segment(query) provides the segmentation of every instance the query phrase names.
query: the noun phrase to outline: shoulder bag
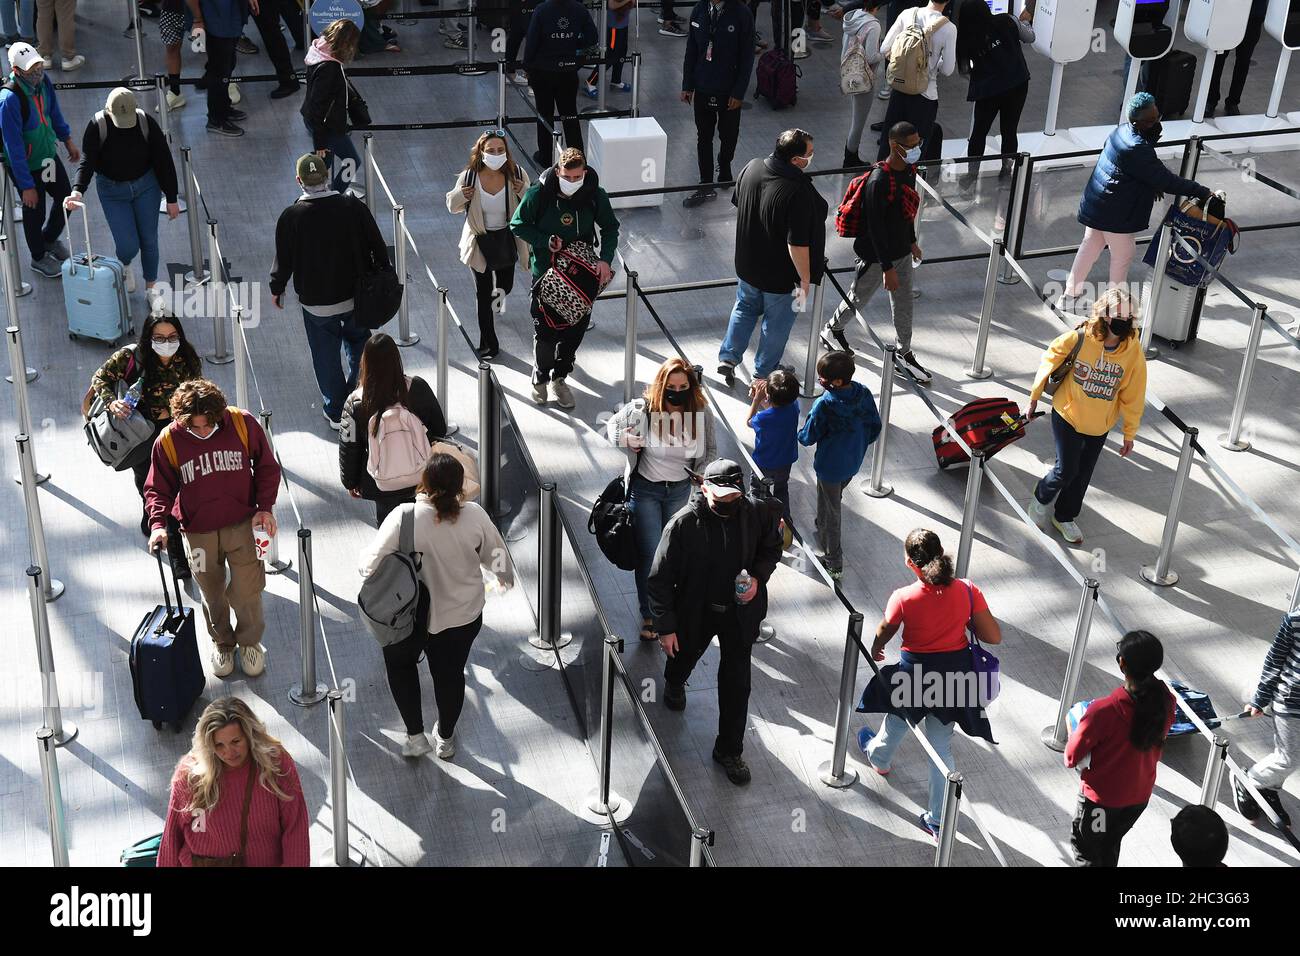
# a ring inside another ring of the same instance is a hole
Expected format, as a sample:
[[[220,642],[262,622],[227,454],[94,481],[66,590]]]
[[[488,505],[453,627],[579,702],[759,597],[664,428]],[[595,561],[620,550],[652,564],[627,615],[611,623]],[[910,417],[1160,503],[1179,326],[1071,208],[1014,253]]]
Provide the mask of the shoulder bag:
[[[1085,335],[1084,327],[1081,325],[1076,328],[1077,336],[1075,344],[1066,359],[1050,373],[1043,389],[1043,393],[1049,396],[1054,396],[1060,386],[1072,373],[1081,350]]]
[[[240,844],[237,852],[227,856],[202,856],[194,853],[191,858],[191,865],[195,867],[243,867],[247,865],[245,860],[247,844],[249,817],[254,786],[259,770],[254,762],[249,769],[248,781],[245,789],[240,828]],[[252,760],[251,754],[248,759]]]
[[[375,262],[373,252],[362,245],[362,231],[359,223],[352,233],[353,239],[354,259],[356,263],[356,284],[354,290],[354,319],[364,327],[373,330],[381,327],[393,318],[401,304],[404,287],[393,266],[386,263],[382,266]],[[365,207],[361,201],[353,198],[353,202],[359,207],[358,216]],[[402,242],[403,236],[396,239]]]
[[[966,588],[970,605],[970,610],[966,627],[972,662],[972,669],[977,677],[977,687],[978,703],[981,708],[986,707],[997,698],[1000,692],[1000,661],[996,656],[984,648],[976,636],[973,620],[973,589],[969,581],[962,581]]]

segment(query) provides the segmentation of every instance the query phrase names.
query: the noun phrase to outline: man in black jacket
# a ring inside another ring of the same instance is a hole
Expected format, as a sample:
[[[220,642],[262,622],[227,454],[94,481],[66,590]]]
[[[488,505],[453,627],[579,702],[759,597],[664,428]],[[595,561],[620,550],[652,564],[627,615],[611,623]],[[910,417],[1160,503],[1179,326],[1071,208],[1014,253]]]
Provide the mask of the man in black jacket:
[[[352,196],[341,195],[330,186],[329,167],[323,158],[312,152],[297,161],[297,181],[303,191],[301,196],[280,214],[275,233],[276,256],[270,274],[270,289],[275,306],[283,309],[283,294],[291,277],[303,311],[304,324],[318,386],[322,395],[322,410],[331,428],[338,432],[344,403],[356,384],[362,350],[371,332],[353,318],[353,297],[358,275],[358,260],[373,262],[376,267],[388,267],[388,249],[373,217],[364,203]],[[346,350],[348,362],[346,378],[340,366],[340,349]]]
[[[778,509],[744,495],[744,476],[737,463],[721,458],[709,464],[696,480],[701,486],[686,508],[676,514],[665,528],[653,562],[648,583],[648,597],[655,628],[666,654],[664,703],[670,709],[680,711],[686,707],[685,685],[694,667],[716,635],[719,641],[718,689],[719,725],[712,757],[723,766],[730,781],[738,785],[750,781],[750,771],[742,757],[751,679],[750,653],[767,610],[766,585],[783,552]]]
[[[545,119],[537,122],[538,151],[533,155],[539,167],[548,167],[554,161],[551,128],[557,108],[563,121],[565,146],[582,149],[583,144],[580,124],[577,119],[578,60],[580,53],[598,42],[598,31],[585,5],[577,0],[545,0],[533,12],[525,40],[523,60],[538,114]]]
[[[741,0],[700,0],[692,12],[684,60],[681,100],[693,104],[697,136],[697,158],[701,184],[713,182],[713,140],[715,125],[721,142],[717,164],[717,183],[732,182],[731,164],[739,134],[741,109],[754,63],[754,16]],[[711,186],[702,185],[696,192],[686,197],[684,206],[693,207],[717,197]]]

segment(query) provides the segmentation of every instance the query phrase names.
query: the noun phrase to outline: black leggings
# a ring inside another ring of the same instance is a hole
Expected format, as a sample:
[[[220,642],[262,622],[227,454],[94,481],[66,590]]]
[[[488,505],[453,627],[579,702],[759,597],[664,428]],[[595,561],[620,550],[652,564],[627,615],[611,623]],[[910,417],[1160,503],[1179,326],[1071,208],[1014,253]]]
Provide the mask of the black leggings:
[[[500,308],[504,311],[504,296],[512,291],[514,279],[514,266],[505,269],[487,270],[481,273],[471,270],[474,276],[477,300],[477,314],[479,329],[479,350],[499,351],[499,343],[495,328],[495,312],[496,296],[500,294]]]
[[[1027,81],[1021,85],[996,96],[975,101],[971,136],[968,142],[968,156],[982,156],[985,150],[986,138],[996,116],[999,120],[1001,142],[1000,153],[1018,153],[1018,125],[1026,99],[1029,85]],[[970,175],[979,175],[980,162],[972,162],[968,171]]]
[[[472,645],[482,626],[482,614],[467,624],[450,628],[431,635],[426,632],[430,596],[422,585],[414,630],[411,637],[382,649],[389,685],[408,734],[412,735],[424,732],[418,663],[421,653],[425,654],[433,682],[439,734],[442,739],[448,739],[453,734],[465,701],[465,670]]]
[[[542,166],[550,165],[553,157],[551,127],[556,111],[563,117],[564,145],[579,148],[583,148],[581,126],[577,118],[577,99],[578,75],[576,71],[552,71],[535,69],[528,71],[528,82],[534,93],[537,112],[546,120],[545,124],[540,119],[537,124],[537,136],[538,152],[543,156]]]

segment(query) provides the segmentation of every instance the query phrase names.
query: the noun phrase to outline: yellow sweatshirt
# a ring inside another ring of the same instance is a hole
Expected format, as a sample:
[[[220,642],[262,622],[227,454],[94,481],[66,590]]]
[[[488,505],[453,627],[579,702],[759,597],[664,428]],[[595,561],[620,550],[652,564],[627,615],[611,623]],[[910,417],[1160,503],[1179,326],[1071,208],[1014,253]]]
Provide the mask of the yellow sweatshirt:
[[[1070,354],[1078,335],[1084,335],[1084,341],[1071,376],[1062,382],[1052,400],[1053,408],[1080,434],[1094,436],[1109,433],[1122,414],[1124,421],[1123,434],[1126,441],[1135,438],[1144,411],[1147,369],[1138,335],[1129,336],[1114,352],[1106,352],[1102,342],[1083,331],[1070,330],[1055,339],[1044,353],[1030,396],[1034,402],[1041,397],[1048,377]]]

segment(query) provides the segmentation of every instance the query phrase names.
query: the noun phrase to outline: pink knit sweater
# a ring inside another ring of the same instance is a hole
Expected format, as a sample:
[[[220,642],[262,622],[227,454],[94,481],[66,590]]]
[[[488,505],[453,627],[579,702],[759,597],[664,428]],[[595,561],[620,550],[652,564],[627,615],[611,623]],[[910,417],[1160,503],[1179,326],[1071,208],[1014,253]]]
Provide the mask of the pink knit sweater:
[[[158,867],[191,866],[192,855],[223,856],[238,852],[241,818],[248,775],[257,767],[251,758],[236,770],[223,769],[217,806],[200,817],[183,812],[191,797],[187,781],[190,759],[187,754],[179,763],[172,779],[169,806],[157,862]],[[304,796],[294,762],[286,752],[281,754],[281,769],[287,771],[278,781],[280,788],[292,799],[282,800],[259,783],[255,783],[250,809],[245,863],[250,867],[310,866],[309,824]]]

